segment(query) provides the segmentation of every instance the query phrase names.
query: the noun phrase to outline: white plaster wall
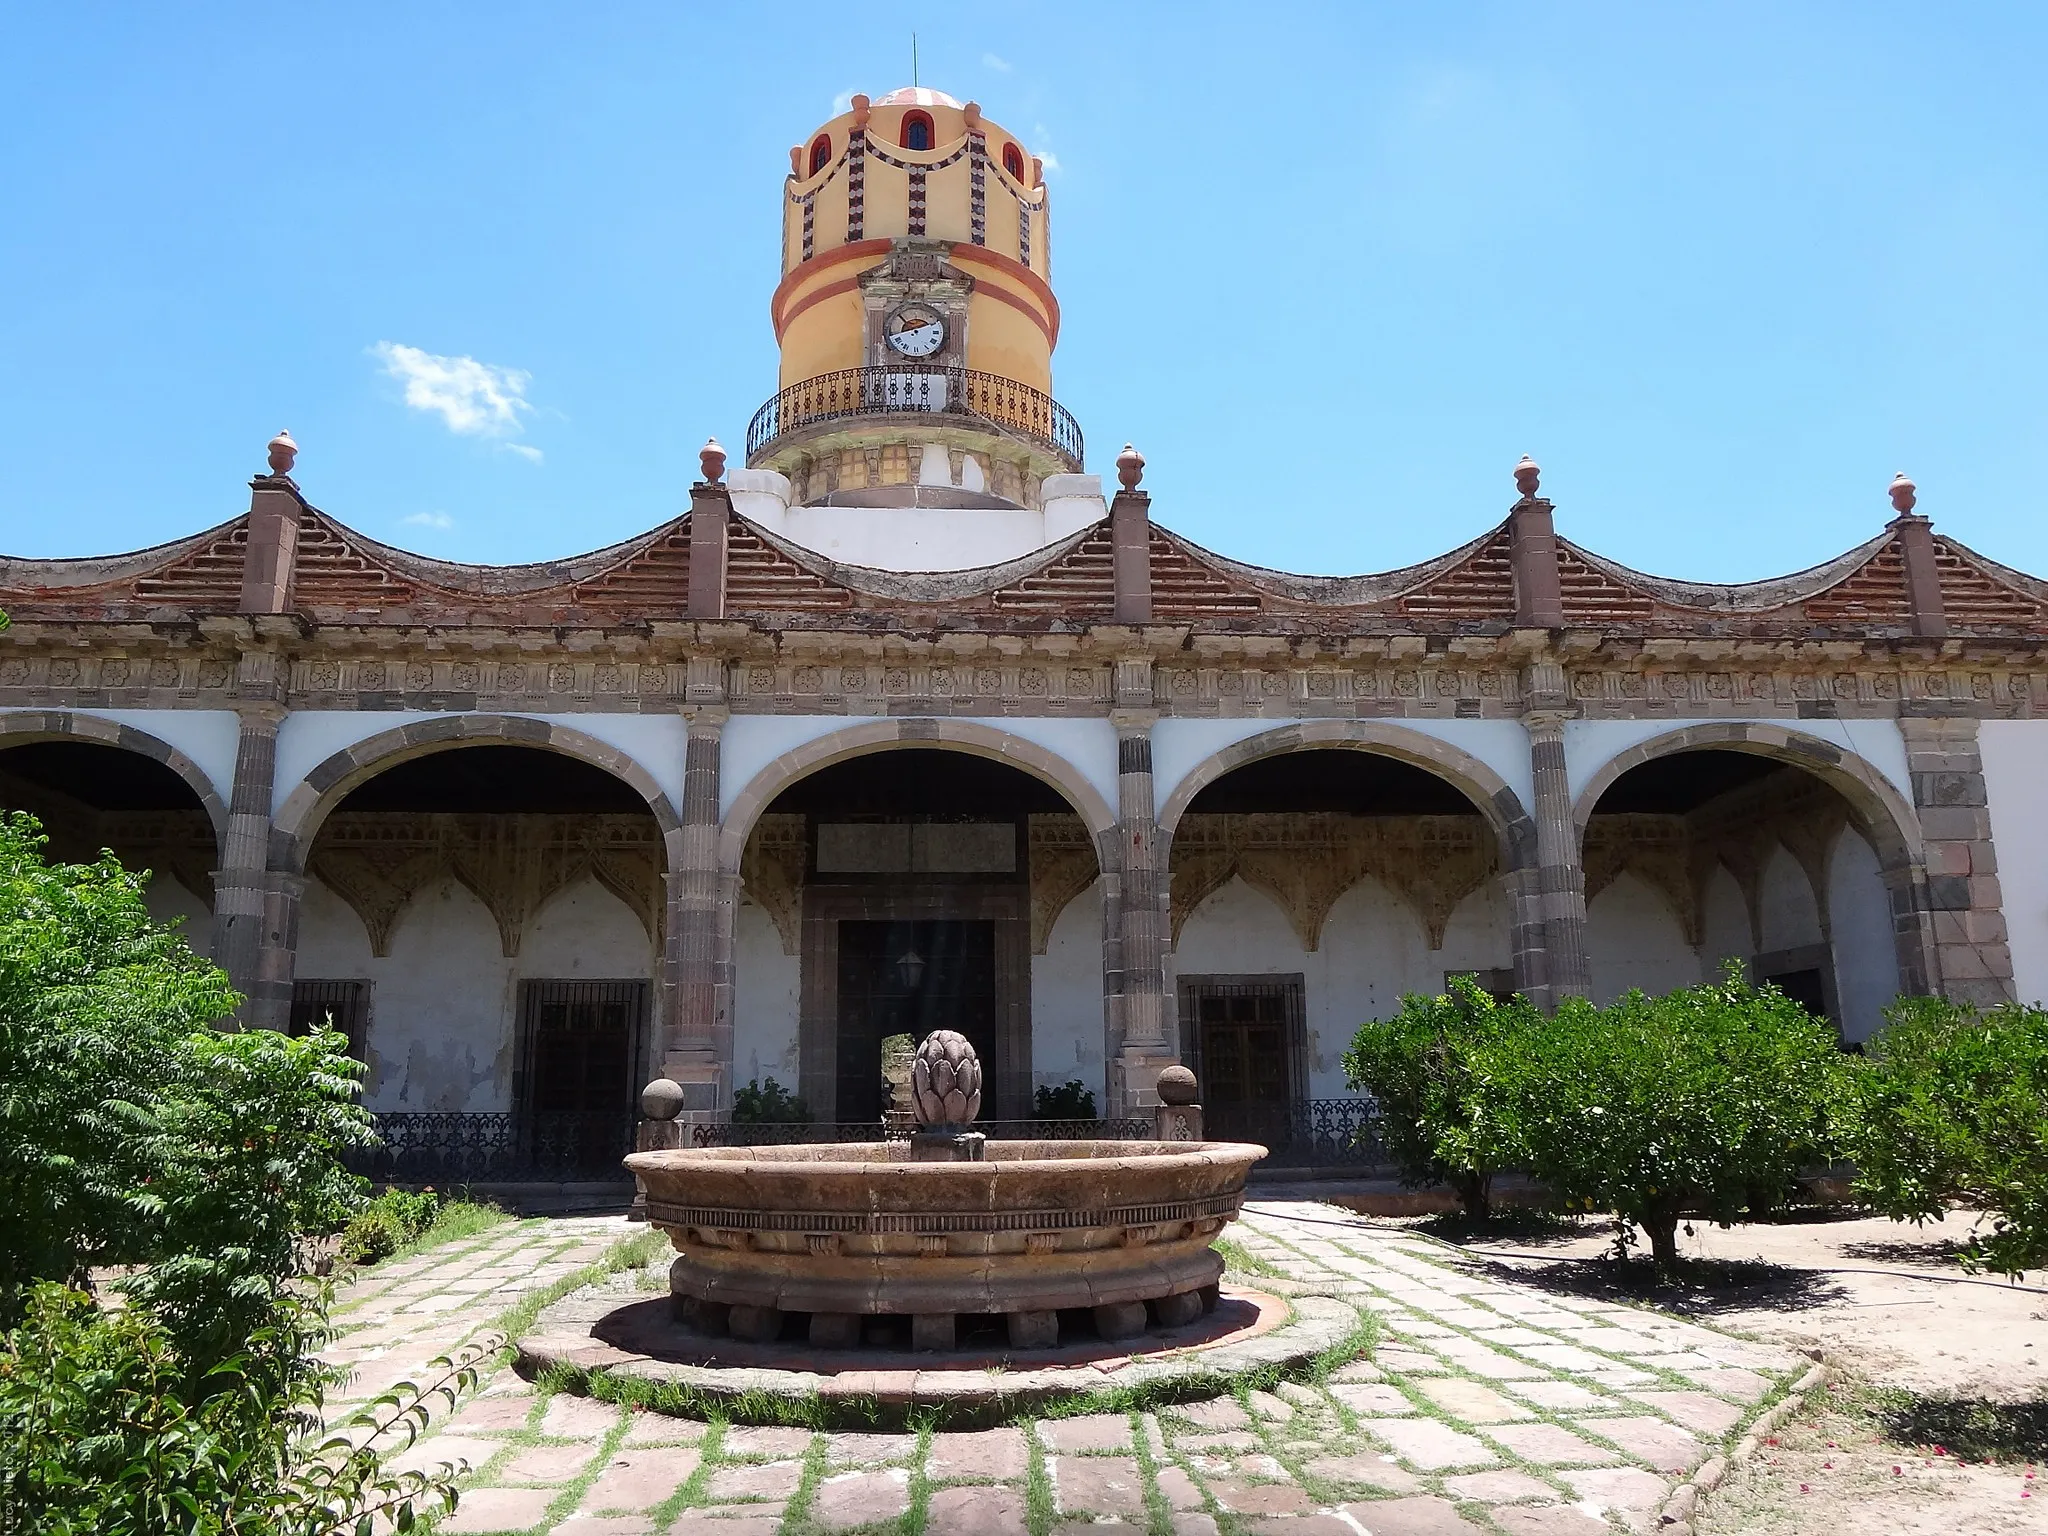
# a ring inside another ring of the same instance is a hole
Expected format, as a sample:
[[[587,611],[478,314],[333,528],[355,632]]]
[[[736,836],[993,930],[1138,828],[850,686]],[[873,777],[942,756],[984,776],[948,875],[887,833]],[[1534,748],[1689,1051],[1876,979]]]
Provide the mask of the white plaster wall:
[[[1429,963],[1436,974],[1434,982],[1425,982],[1426,989],[1433,993],[1442,989],[1443,973],[1513,969],[1512,932],[1508,899],[1497,882],[1489,882],[1463,899],[1446,924],[1442,948]]]
[[[2048,720],[1987,720],[1981,724],[1979,741],[2005,919],[2008,929],[2017,996],[2027,1002],[2048,1000],[2048,793],[2043,792],[2042,764],[2048,763]]]
[[[1759,888],[1761,949],[1765,953],[1823,942],[1817,899],[1805,870],[1782,845],[1774,847],[1766,862]]]
[[[1655,996],[1700,982],[1700,955],[1688,944],[1680,920],[1663,895],[1633,873],[1624,873],[1601,890],[1587,906],[1587,943],[1593,1002],[1604,1007],[1634,988]]]
[[[1831,853],[1828,874],[1830,914],[1840,1028],[1845,1040],[1864,1041],[1883,1026],[1882,1010],[1898,995],[1897,953],[1890,911],[1890,896],[1884,885],[1877,855],[1869,843],[1853,829],[1844,829]]]
[[[1236,878],[1205,900],[1185,924],[1170,966],[1171,974],[1302,974],[1311,1097],[1349,1095],[1340,1059],[1363,1021],[1395,1014],[1405,993],[1441,993],[1446,972],[1503,967],[1511,962],[1511,945],[1503,899],[1491,888],[1474,893],[1451,918],[1442,950],[1430,950],[1419,917],[1377,880],[1361,881],[1338,900],[1326,920],[1318,951],[1307,954],[1277,904]]]
[[[735,936],[734,1061],[735,1086],[772,1077],[784,1088],[801,1094],[799,1045],[800,957],[784,953],[780,933],[766,911],[751,901],[743,901],[737,912]]]
[[[969,570],[999,564],[1025,555],[1053,541],[1044,512],[1026,508],[863,508],[796,505],[783,514],[781,536],[839,562],[877,569],[908,572]]]
[[[414,711],[303,711],[290,712],[279,726],[272,812],[276,811],[314,768],[333,754],[366,739],[418,720],[451,718],[446,713]],[[646,771],[679,808],[687,727],[679,715],[574,713],[558,715],[506,712],[513,717],[545,720],[575,730],[623,752]],[[474,745],[501,744],[490,739]]]
[[[592,980],[615,979],[652,979],[654,954],[645,926],[629,906],[593,878],[586,876],[555,893],[532,918],[522,939],[516,970],[522,978]]]
[[[1628,748],[1696,725],[1729,724],[1727,720],[1675,719],[1567,721],[1565,738],[1568,782],[1575,803],[1599,769]],[[1887,720],[1800,720],[1794,727],[1779,719],[1750,721],[1827,742],[1858,756],[1889,781],[1909,806],[1912,796],[1904,743],[1895,722]]]
[[[176,709],[101,709],[66,711],[71,714],[101,718],[142,731],[185,753],[207,777],[223,804],[231,800],[234,766],[239,736],[239,718],[233,711]]]
[[[370,962],[368,972],[373,980],[368,1048],[371,1068],[365,1091],[365,1106],[376,1111],[502,1111],[510,1108],[514,1055],[512,962],[504,958],[497,924],[479,899],[449,878],[421,892],[396,919],[389,956]],[[301,974],[316,974],[301,951]]]
[[[1175,791],[1202,763],[1222,749],[1263,734],[1303,722],[1278,718],[1200,720],[1173,718],[1158,721],[1151,732],[1156,810],[1162,810]],[[1379,723],[1447,743],[1474,757],[1498,774],[1520,799],[1525,809],[1533,807],[1533,775],[1526,730],[1515,720],[1405,719]]]
[[[1031,956],[1033,1087],[1056,1087],[1075,1079],[1095,1093],[1099,1111],[1107,1108],[1104,1056],[1103,945],[1100,882],[1095,883],[1065,907],[1049,935],[1046,954]]]
[[[155,874],[144,889],[143,900],[150,917],[159,924],[182,923],[181,933],[190,947],[200,955],[211,955],[211,911],[202,899],[169,874]]]
[[[747,787],[777,759],[796,748],[865,722],[858,716],[765,716],[743,715],[730,718],[721,735],[720,812],[722,819]],[[1095,789],[1112,813],[1117,803],[1117,745],[1114,725],[1105,718],[1049,719],[1000,717],[974,719],[969,722],[1037,746],[1063,760],[1077,777]],[[944,742],[911,742],[901,746],[946,749]],[[893,744],[875,750],[896,750]]]
[[[1725,960],[1732,958],[1747,961],[1754,953],[1753,935],[1746,899],[1739,883],[1725,866],[1717,864],[1705,887],[1703,899],[1701,972],[1703,979],[1718,979]]]

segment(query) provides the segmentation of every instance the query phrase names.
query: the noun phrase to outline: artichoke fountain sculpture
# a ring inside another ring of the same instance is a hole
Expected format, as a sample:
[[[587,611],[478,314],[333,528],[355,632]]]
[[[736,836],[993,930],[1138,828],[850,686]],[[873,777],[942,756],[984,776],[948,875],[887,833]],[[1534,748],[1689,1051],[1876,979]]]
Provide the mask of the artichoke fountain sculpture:
[[[928,1035],[918,1048],[913,1061],[911,1082],[913,1103],[920,1124],[929,1127],[964,1127],[977,1117],[981,1102],[981,1067],[977,1053],[964,1036],[952,1030],[937,1030]]]
[[[669,1274],[677,1316],[697,1330],[763,1343],[799,1327],[813,1345],[849,1348],[860,1344],[878,1320],[908,1320],[914,1349],[951,1350],[962,1318],[1000,1316],[1013,1349],[1048,1348],[1060,1342],[1063,1319],[1108,1340],[1188,1324],[1215,1305],[1223,1261],[1211,1246],[1218,1231],[1241,1212],[1249,1169],[1267,1153],[1263,1146],[1190,1140],[990,1140],[970,1129],[982,1105],[982,1067],[972,1045],[958,1032],[939,1029],[919,1044],[911,1069],[911,1098],[918,1130],[878,1142],[636,1152],[625,1161],[646,1188],[648,1220],[668,1234],[677,1253]]]

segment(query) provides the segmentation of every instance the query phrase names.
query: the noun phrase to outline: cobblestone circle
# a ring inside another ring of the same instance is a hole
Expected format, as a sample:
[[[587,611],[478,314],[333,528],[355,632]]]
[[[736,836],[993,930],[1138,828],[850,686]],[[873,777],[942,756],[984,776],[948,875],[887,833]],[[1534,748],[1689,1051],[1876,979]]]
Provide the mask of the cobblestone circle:
[[[540,1390],[492,1359],[476,1392],[436,1417],[398,1465],[467,1464],[460,1508],[435,1526],[447,1533],[558,1532],[563,1536],[793,1536],[846,1531],[945,1536],[1573,1536],[1656,1529],[1658,1507],[1700,1462],[1723,1451],[1808,1363],[1794,1353],[1637,1308],[1557,1294],[1457,1267],[1442,1246],[1313,1203],[1258,1203],[1232,1234],[1294,1290],[1364,1302],[1384,1327],[1374,1357],[1339,1368],[1327,1380],[1129,1414],[1089,1414],[976,1432],[862,1433],[699,1423]],[[561,1279],[642,1230],[615,1217],[526,1220],[359,1274],[338,1296],[331,1358],[355,1372],[336,1416],[479,1336],[523,1294]]]

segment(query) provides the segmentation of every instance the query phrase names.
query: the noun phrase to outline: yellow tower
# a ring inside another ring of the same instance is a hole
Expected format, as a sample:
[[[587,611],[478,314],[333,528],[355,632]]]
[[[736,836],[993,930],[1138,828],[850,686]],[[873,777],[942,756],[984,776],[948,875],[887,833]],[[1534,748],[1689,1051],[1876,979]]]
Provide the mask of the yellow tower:
[[[784,201],[781,278],[770,313],[781,352],[779,393],[758,411],[749,429],[747,463],[789,476],[794,502],[850,505],[1038,504],[1044,478],[1082,469],[1081,433],[1051,395],[1051,356],[1058,336],[1059,308],[1050,284],[1047,195],[1042,168],[1019,138],[983,117],[979,107],[928,89],[904,88],[874,101],[856,94],[850,109],[792,148]]]

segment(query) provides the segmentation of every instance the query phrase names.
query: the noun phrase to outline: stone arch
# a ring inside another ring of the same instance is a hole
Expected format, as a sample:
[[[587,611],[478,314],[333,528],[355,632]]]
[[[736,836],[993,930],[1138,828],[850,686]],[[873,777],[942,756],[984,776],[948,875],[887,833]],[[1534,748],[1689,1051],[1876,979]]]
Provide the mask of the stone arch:
[[[1098,844],[1116,828],[1116,814],[1105,798],[1070,761],[1043,747],[978,722],[920,718],[866,722],[830,732],[789,750],[762,767],[736,795],[723,819],[720,841],[720,870],[736,876],[752,827],[782,791],[816,771],[851,758],[900,747],[955,750],[1015,767],[1057,790],[1079,814]]]
[[[1685,726],[1623,749],[1594,772],[1574,804],[1575,833],[1582,851],[1590,819],[1602,796],[1628,771],[1656,759],[1691,750],[1729,750],[1765,757],[1802,769],[1836,791],[1849,806],[1852,821],[1876,851],[1885,883],[1893,894],[1894,931],[1902,990],[1925,993],[1934,974],[1922,840],[1916,811],[1890,780],[1860,755],[1815,736],[1767,722],[1728,722]],[[1755,901],[1748,891],[1752,925],[1758,921]]]
[[[287,796],[273,821],[272,863],[280,872],[302,876],[314,840],[324,820],[352,790],[385,770],[412,759],[463,746],[489,744],[523,746],[564,754],[609,772],[632,787],[645,800],[662,833],[668,867],[674,871],[680,865],[682,826],[674,807],[651,773],[627,753],[573,728],[546,720],[494,715],[461,715],[420,720],[366,738],[322,760]]]
[[[1536,862],[1535,822],[1513,789],[1489,766],[1456,746],[1413,729],[1382,721],[1306,721],[1264,732],[1218,750],[1192,768],[1174,788],[1160,811],[1158,823],[1162,839],[1168,839],[1200,791],[1236,768],[1264,758],[1292,752],[1332,748],[1362,751],[1396,759],[1443,779],[1464,794],[1499,839],[1503,868],[1509,872],[1533,867]]]
[[[183,751],[135,727],[89,714],[60,710],[0,713],[0,750],[37,741],[84,741],[127,750],[156,761],[171,770],[192,790],[209,817],[218,850],[226,845],[228,809],[203,769]]]
[[[1574,812],[1577,832],[1581,839],[1599,798],[1626,772],[1652,760],[1688,750],[1722,749],[1764,756],[1805,770],[1843,794],[1887,869],[1920,863],[1920,834],[1916,814],[1891,781],[1861,757],[1818,737],[1760,721],[1690,725],[1624,749],[1595,772],[1577,799]]]

